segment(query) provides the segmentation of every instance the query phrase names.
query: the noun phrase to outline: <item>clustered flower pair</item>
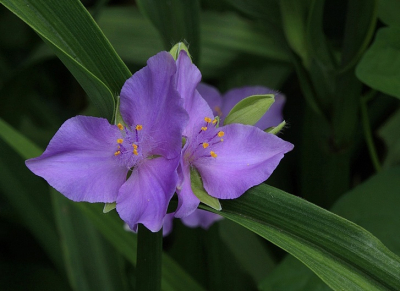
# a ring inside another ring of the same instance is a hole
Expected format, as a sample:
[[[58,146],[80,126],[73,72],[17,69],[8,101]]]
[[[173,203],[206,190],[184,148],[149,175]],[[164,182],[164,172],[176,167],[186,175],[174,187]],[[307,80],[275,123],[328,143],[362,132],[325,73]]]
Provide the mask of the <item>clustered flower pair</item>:
[[[167,206],[176,191],[178,197],[178,207],[174,213],[175,217],[183,218],[193,214],[201,201],[192,190],[191,177],[194,173],[199,174],[205,191],[214,199],[232,199],[238,197],[251,187],[261,183],[269,177],[285,153],[292,149],[293,145],[256,127],[240,124],[232,124],[219,127],[219,122],[206,100],[198,93],[211,89],[200,84],[201,74],[185,51],[181,51],[176,62],[169,52],[161,52],[148,60],[147,65],[126,81],[120,95],[120,111],[123,121],[112,126],[106,119],[83,116],[77,116],[66,121],[57,132],[42,155],[26,161],[28,168],[37,175],[42,177],[54,188],[73,201],[116,203],[116,209],[120,216],[133,230],[137,230],[137,224],[141,223],[152,231],[160,231],[167,213]],[[222,104],[215,104],[214,110],[222,112],[223,108]]]

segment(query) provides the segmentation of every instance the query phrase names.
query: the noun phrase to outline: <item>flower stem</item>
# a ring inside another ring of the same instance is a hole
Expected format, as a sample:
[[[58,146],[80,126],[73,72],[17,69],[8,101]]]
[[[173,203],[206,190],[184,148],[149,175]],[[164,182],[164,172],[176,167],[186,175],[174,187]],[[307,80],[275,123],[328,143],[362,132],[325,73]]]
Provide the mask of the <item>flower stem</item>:
[[[159,291],[161,290],[161,275],[162,253],[162,230],[156,233],[154,233],[149,230],[141,224],[139,224],[138,231],[137,265],[136,288],[135,290],[142,291],[146,291],[150,290]]]
[[[376,171],[377,172],[381,171],[381,166],[378,157],[375,146],[373,140],[370,126],[369,122],[367,106],[367,102],[371,99],[375,92],[373,91],[369,94],[367,94],[361,98],[360,106],[361,108],[361,112],[362,124],[365,138],[369,152],[371,160],[373,164]]]

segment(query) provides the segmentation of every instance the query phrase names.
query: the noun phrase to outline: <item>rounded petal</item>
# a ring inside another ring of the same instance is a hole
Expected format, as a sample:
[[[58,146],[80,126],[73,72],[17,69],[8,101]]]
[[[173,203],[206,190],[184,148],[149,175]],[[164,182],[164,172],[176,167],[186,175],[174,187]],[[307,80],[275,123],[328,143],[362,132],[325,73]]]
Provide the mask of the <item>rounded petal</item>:
[[[205,100],[204,100],[196,89],[201,79],[201,74],[197,67],[193,64],[185,51],[181,51],[177,61],[178,72],[177,70],[176,85],[177,89],[184,101],[184,107],[189,116],[189,121],[183,133],[184,136],[190,137],[194,132],[199,131],[202,126],[204,126],[204,117],[213,118],[213,114],[211,109]]]
[[[278,165],[284,154],[293,149],[293,145],[285,141],[274,135],[266,133],[259,129],[253,126],[238,124],[232,124],[220,128],[225,133],[223,141],[213,146],[213,151],[217,154],[217,158],[208,158],[196,160],[195,165],[201,176],[203,181],[203,185],[208,194],[214,197],[224,199],[231,199],[239,197],[247,190],[252,187],[261,183],[267,179]]]
[[[196,210],[200,202],[200,201],[197,197],[193,192],[191,188],[190,171],[190,165],[185,163],[181,162],[179,175],[182,176],[180,184],[177,189],[178,201],[178,205],[177,209],[175,213],[175,217],[180,218],[185,217],[189,215]]]
[[[206,230],[215,222],[222,219],[222,216],[219,215],[214,213],[199,209],[198,209],[193,212],[193,213],[186,217],[182,218],[181,219],[184,225],[194,228],[195,227],[201,227]]]
[[[181,137],[183,129],[187,122],[188,117],[183,107],[183,102],[179,94],[175,88],[175,82],[176,65],[172,56],[166,52],[161,52],[149,59],[146,67],[137,72],[130,78],[125,83],[121,91],[120,102],[120,106],[121,114],[124,120],[129,126],[134,127],[139,124],[143,126],[143,131],[146,135],[151,136],[151,142],[155,146],[152,154],[157,155],[161,155],[167,158],[173,158],[179,155],[181,148]]]
[[[107,119],[83,116],[77,116],[66,121],[60,128],[50,142],[44,153],[40,156],[26,161],[26,165],[33,173],[44,178],[50,185],[70,199],[74,201],[101,202],[115,202],[117,197],[118,191],[121,186],[125,181],[128,169],[115,160],[114,152],[116,151],[116,141],[120,134],[117,127],[109,124]]]
[[[228,115],[230,111],[238,102],[247,97],[254,95],[271,94],[275,94],[275,101],[266,114],[254,125],[263,130],[269,127],[276,126],[283,121],[282,110],[286,99],[284,95],[277,92],[268,88],[260,86],[252,86],[246,87],[232,89],[225,94],[222,98],[222,120]]]
[[[204,83],[199,83],[197,87],[197,90],[200,94],[206,101],[213,111],[213,112],[215,116],[220,115],[221,111],[222,103],[222,98],[218,90],[214,87]]]
[[[121,186],[117,199],[117,210],[120,216],[129,226],[132,230],[139,222],[155,233],[161,229],[167,210],[167,206],[175,191],[177,182],[177,175],[176,170],[180,157],[170,160],[160,157],[159,158],[144,160],[138,167],[133,169],[132,173],[128,180]]]
[[[169,213],[164,217],[163,224],[163,235],[164,237],[170,234],[173,228],[173,225],[174,213]]]

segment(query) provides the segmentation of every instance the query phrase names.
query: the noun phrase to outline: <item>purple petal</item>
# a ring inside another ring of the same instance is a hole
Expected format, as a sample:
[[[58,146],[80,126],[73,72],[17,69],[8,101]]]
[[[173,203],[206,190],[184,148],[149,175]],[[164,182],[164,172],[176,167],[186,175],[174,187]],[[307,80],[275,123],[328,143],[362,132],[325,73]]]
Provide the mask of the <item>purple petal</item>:
[[[136,224],[141,223],[154,232],[159,231],[162,227],[164,216],[166,215],[168,203],[174,194],[177,182],[177,175],[176,170],[179,161],[179,157],[170,160],[160,157],[159,158],[144,160],[138,167],[133,169],[132,173],[128,180],[121,186],[117,199],[117,210],[121,218],[133,229]]]
[[[189,137],[202,126],[205,117],[213,118],[212,110],[201,96],[196,89],[201,79],[201,74],[197,67],[193,64],[185,51],[181,51],[177,61],[177,67],[178,67],[176,83],[177,89],[184,101],[184,107],[189,116],[189,121],[184,131],[183,135]]]
[[[204,83],[199,83],[197,87],[197,89],[200,94],[206,101],[213,111],[214,115],[216,116],[221,114],[222,100],[222,98],[219,92],[215,87],[208,85]]]
[[[293,145],[285,141],[274,135],[266,133],[256,127],[239,124],[232,124],[219,128],[225,132],[224,141],[214,145],[212,149],[218,156],[214,158],[199,159],[195,162],[195,166],[198,170],[203,180],[203,185],[208,194],[216,198],[231,199],[239,197],[247,190],[251,187],[259,184],[266,180],[277,166],[285,153],[293,149]]]
[[[200,200],[196,197],[191,188],[190,171],[190,165],[181,161],[179,175],[182,175],[181,182],[177,189],[178,201],[178,206],[174,217],[181,218],[189,215],[196,210],[200,202]]]
[[[286,99],[284,95],[272,90],[265,87],[257,86],[249,87],[236,88],[229,91],[223,96],[222,101],[222,120],[228,115],[230,111],[238,102],[247,97],[254,95],[271,94],[275,94],[275,101],[266,114],[254,125],[263,130],[269,127],[276,126],[283,121],[282,110]]]
[[[200,209],[196,209],[193,213],[186,217],[182,218],[181,219],[184,225],[188,226],[189,227],[199,227],[199,226],[206,230],[215,222],[222,219],[222,217],[221,216],[211,212],[205,211]]]
[[[74,201],[101,202],[115,202],[117,197],[118,191],[121,186],[125,181],[128,169],[116,161],[114,154],[117,146],[116,141],[120,136],[119,130],[116,126],[110,125],[106,119],[82,116],[77,116],[66,121],[57,132],[50,142],[44,153],[40,156],[26,161],[26,165],[33,173],[44,178],[50,185],[70,199]]]
[[[172,230],[173,226],[174,213],[169,213],[164,217],[163,224],[163,235],[164,237],[170,234]]]
[[[136,73],[129,79],[125,83],[121,91],[120,108],[123,119],[132,128],[139,124],[143,126],[143,131],[146,135],[151,136],[152,144],[156,146],[152,153],[155,155],[161,155],[168,158],[173,158],[179,155],[181,147],[181,135],[188,118],[187,114],[183,108],[183,102],[179,94],[176,90],[174,81],[176,70],[176,65],[172,56],[166,52],[161,52],[149,59],[146,67]]]

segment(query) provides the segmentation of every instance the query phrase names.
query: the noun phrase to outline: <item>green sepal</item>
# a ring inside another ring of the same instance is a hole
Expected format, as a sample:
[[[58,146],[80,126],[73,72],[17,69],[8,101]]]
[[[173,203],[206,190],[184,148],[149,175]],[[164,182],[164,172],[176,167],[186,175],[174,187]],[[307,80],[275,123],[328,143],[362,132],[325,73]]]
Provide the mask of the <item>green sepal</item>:
[[[220,211],[222,208],[220,203],[218,199],[211,196],[206,192],[203,186],[200,175],[196,169],[192,167],[190,170],[191,187],[193,192],[199,200],[203,203],[216,210]]]
[[[116,124],[121,123],[121,124],[126,126],[126,125],[123,120],[122,116],[120,112],[120,96],[118,96],[116,97],[117,103],[115,108],[114,117],[114,124]]]
[[[103,210],[103,213],[107,213],[116,208],[116,202],[112,202],[114,203],[105,203]]]
[[[283,120],[280,124],[275,127],[270,127],[265,130],[265,132],[270,133],[275,135],[279,133],[284,127],[286,124],[285,120],[284,122]]]
[[[236,104],[232,109],[227,116],[224,121],[224,125],[235,123],[239,123],[249,125],[253,125],[268,111],[271,106],[275,101],[274,94],[266,94],[262,95],[255,95],[245,98]]]
[[[169,53],[172,55],[175,60],[176,61],[179,55],[179,52],[182,50],[186,51],[191,60],[192,59],[190,53],[189,54],[189,49],[187,47],[183,42],[178,42],[180,43],[175,44],[172,48]]]

